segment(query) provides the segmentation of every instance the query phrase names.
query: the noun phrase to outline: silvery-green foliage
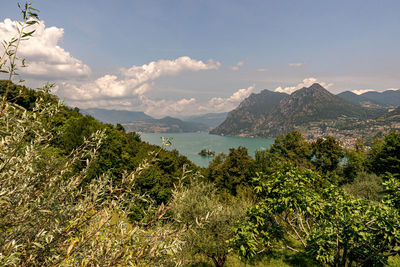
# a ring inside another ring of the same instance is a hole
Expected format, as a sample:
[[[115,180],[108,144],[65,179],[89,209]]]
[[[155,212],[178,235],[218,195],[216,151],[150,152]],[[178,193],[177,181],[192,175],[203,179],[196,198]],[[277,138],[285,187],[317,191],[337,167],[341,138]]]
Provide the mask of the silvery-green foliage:
[[[218,192],[214,184],[208,183],[200,182],[197,175],[195,175],[191,184],[187,187],[182,186],[174,192],[173,197],[174,204],[171,209],[172,213],[171,217],[175,221],[177,226],[185,229],[181,236],[183,243],[179,256],[182,262],[186,264],[194,263],[198,260],[202,260],[206,259],[213,262],[217,266],[224,266],[228,256],[230,247],[227,241],[234,237],[234,223],[244,217],[246,208],[251,204],[244,200],[232,198],[229,202],[219,200]]]
[[[49,104],[39,98],[32,113],[7,102],[0,123],[0,265],[102,265],[168,264],[180,247],[179,232],[170,225],[160,222],[171,206],[151,207],[144,221],[132,223],[127,218],[136,200],[152,202],[144,196],[136,194],[135,180],[150,164],[145,161],[134,172],[125,175],[119,184],[113,184],[106,174],[94,179],[88,184],[82,183],[85,179],[86,171],[95,158],[105,136],[101,130],[95,133],[67,156],[59,156],[50,145],[53,138],[52,122],[61,104]],[[79,172],[74,168],[74,164],[83,161],[85,167]]]
[[[95,159],[102,142],[106,137],[104,131],[98,131],[94,133],[68,155],[64,155],[51,145],[56,131],[54,120],[62,104],[53,104],[39,97],[32,112],[7,101],[8,90],[17,67],[17,52],[20,42],[30,37],[35,31],[24,31],[38,22],[38,17],[29,3],[21,9],[23,16],[23,21],[17,24],[18,36],[7,42],[3,42],[4,53],[0,58],[0,71],[9,75],[7,90],[2,97],[0,113],[0,266],[87,266],[170,265],[175,261],[173,256],[180,249],[181,243],[179,236],[180,232],[162,221],[166,213],[173,203],[158,208],[151,205],[143,221],[130,223],[128,216],[137,201],[153,202],[147,196],[136,194],[135,179],[151,165],[146,160],[133,172],[125,175],[119,184],[112,183],[105,172],[86,184],[87,170]],[[43,88],[45,94],[49,92],[52,86],[48,85]],[[77,170],[76,166],[83,166],[82,170]],[[24,67],[24,59],[20,63]]]
[[[0,53],[0,73],[6,73],[8,76],[8,83],[5,94],[2,97],[2,102],[0,108],[0,115],[4,112],[7,96],[10,86],[12,79],[14,76],[18,75],[17,71],[19,67],[26,67],[24,59],[18,57],[17,53],[20,46],[21,42],[30,38],[34,34],[36,30],[31,28],[35,25],[39,23],[39,18],[37,12],[38,10],[32,7],[31,3],[27,3],[21,7],[19,3],[18,5],[22,14],[22,21],[17,22],[16,25],[17,35],[13,37],[9,40],[4,40],[1,42]],[[23,80],[20,80],[21,83]]]

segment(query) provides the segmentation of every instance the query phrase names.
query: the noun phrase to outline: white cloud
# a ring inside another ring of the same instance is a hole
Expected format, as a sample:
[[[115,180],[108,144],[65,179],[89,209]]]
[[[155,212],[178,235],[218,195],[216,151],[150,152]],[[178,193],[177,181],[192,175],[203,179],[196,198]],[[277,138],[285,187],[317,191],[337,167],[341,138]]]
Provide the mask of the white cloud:
[[[178,58],[174,60],[163,60],[153,61],[147,64],[140,66],[133,66],[128,69],[121,68],[121,73],[126,77],[138,83],[146,82],[149,80],[153,80],[161,76],[168,75],[176,75],[182,72],[187,71],[196,71],[214,69],[218,69],[221,64],[210,59],[207,63],[200,61],[194,60],[187,56],[183,56]]]
[[[62,28],[52,27],[46,27],[44,21],[39,21],[41,22],[26,30],[29,31],[36,30],[32,37],[28,40],[22,41],[19,51],[19,56],[26,59],[27,63],[27,67],[20,70],[20,73],[37,78],[47,79],[51,78],[51,80],[86,77],[91,73],[91,69],[81,61],[75,58],[68,52],[58,45],[64,35],[64,31]],[[16,22],[6,18],[3,22],[0,22],[0,40],[9,40],[17,34]],[[2,46],[0,48],[0,52],[4,51]]]
[[[301,67],[305,65],[307,63],[303,62],[297,62],[293,63],[289,63],[288,65],[291,67]]]
[[[395,91],[399,91],[400,89],[400,88],[388,88],[387,90]]]
[[[327,83],[319,81],[315,78],[311,77],[303,80],[304,81],[300,83],[295,86],[291,86],[282,88],[283,87],[278,87],[273,91],[278,92],[280,92],[290,94],[304,87],[308,87],[315,83],[319,83],[320,85],[326,89],[327,89],[333,85],[332,83]]]
[[[254,88],[254,85],[251,86],[247,88],[240,89],[227,98],[215,97],[210,99],[207,107],[202,106],[200,109],[213,111],[214,109],[214,112],[218,112],[229,111],[237,107],[238,104],[243,100],[250,95]]]
[[[61,96],[75,100],[84,100],[108,98],[122,98],[142,95],[149,91],[154,80],[162,76],[166,76],[177,75],[183,72],[188,71],[197,72],[195,71],[215,69],[220,68],[220,63],[210,60],[206,63],[186,57],[180,57],[174,60],[161,60],[155,61],[139,66],[133,66],[128,69],[124,68],[120,69],[120,76],[107,74],[93,81],[81,84],[63,83],[59,93]]]
[[[360,95],[364,93],[372,91],[377,91],[374,89],[362,89],[358,90],[353,90],[350,92],[356,93],[354,94]]]
[[[147,114],[158,117],[163,117],[167,115],[178,116],[182,115],[182,112],[190,107],[192,109],[196,103],[196,99],[194,98],[187,99],[185,98],[175,101],[170,101],[163,99],[164,100],[155,101],[150,99],[145,96],[141,96],[141,102],[142,100],[141,109]]]
[[[243,61],[238,61],[235,66],[230,66],[229,68],[234,71],[238,71],[243,65],[244,67],[245,62]]]
[[[264,68],[257,68],[256,71],[261,72],[265,72],[269,70],[265,68]]]

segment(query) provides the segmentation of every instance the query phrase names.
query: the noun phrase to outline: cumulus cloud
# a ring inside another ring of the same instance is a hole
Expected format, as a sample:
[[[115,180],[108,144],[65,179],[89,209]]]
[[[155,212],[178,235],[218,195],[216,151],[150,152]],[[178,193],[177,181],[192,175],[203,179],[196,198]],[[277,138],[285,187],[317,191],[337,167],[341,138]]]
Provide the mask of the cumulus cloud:
[[[305,65],[307,63],[303,62],[296,62],[292,63],[287,64],[291,67],[301,67]]]
[[[190,99],[183,98],[176,101],[163,99],[158,101],[150,99],[145,96],[140,96],[141,103],[140,107],[144,112],[153,116],[160,117],[164,116],[169,115],[177,116],[182,115],[182,112],[190,107],[192,110],[193,106],[196,109],[195,105],[197,100],[194,98],[188,98]]]
[[[264,68],[257,68],[256,71],[261,72],[265,72],[269,70],[265,68]]]
[[[58,45],[64,37],[64,31],[62,28],[52,27],[46,27],[44,20],[39,22],[39,23],[29,28],[29,31],[36,30],[32,37],[28,40],[22,41],[19,51],[19,56],[26,59],[28,63],[26,68],[22,68],[19,72],[37,78],[46,79],[51,78],[51,80],[62,79],[86,77],[91,73],[91,69],[81,61],[75,58],[68,52]],[[16,21],[12,21],[11,19],[6,19],[2,22],[0,22],[0,40],[9,40],[17,35]],[[0,52],[2,52],[3,47],[0,47]]]
[[[254,85],[251,86],[247,88],[240,89],[227,98],[215,97],[210,99],[207,107],[200,107],[200,109],[209,110],[214,110],[218,112],[229,111],[233,109],[243,100],[250,95],[254,88]]]
[[[362,89],[358,90],[353,90],[350,92],[356,93],[354,94],[360,95],[364,93],[372,91],[377,91],[374,89]]]
[[[207,63],[189,58],[191,57],[184,56],[178,58],[174,60],[162,60],[154,61],[144,65],[140,66],[132,66],[131,68],[127,69],[122,68],[121,71],[122,75],[123,75],[134,83],[139,84],[155,79],[161,76],[168,75],[168,76],[180,74],[181,72],[188,71],[198,71],[203,70],[218,69],[222,65],[218,62],[211,60],[210,59]]]
[[[333,85],[333,83],[327,83],[320,81],[319,81],[315,78],[312,77],[304,79],[301,83],[300,83],[294,86],[284,87],[285,88],[279,87],[278,87],[273,91],[278,92],[280,92],[290,94],[304,87],[308,87],[315,83],[319,83],[320,85],[326,89],[327,89]]]
[[[243,65],[244,67],[245,62],[243,61],[238,61],[235,66],[234,66],[229,67],[230,69],[234,71],[238,71]]]
[[[220,67],[220,63],[210,60],[207,63],[184,56],[173,60],[161,60],[155,61],[139,66],[133,66],[128,69],[122,68],[120,71],[119,76],[107,74],[93,81],[81,84],[63,83],[59,93],[61,96],[75,100],[84,100],[108,98],[123,98],[135,96],[140,96],[151,90],[152,84],[156,79],[162,76],[166,76],[177,75],[183,72],[189,71],[194,72],[204,70],[216,69]]]

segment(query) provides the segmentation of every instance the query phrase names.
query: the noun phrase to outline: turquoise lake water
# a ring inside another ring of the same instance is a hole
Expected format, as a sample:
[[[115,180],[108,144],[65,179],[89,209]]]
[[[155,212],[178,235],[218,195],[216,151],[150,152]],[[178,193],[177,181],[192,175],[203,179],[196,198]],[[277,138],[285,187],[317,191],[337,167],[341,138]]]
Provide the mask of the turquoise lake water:
[[[213,135],[203,132],[198,133],[141,133],[140,135],[142,140],[151,144],[161,145],[161,137],[173,137],[172,144],[168,149],[174,149],[179,150],[180,154],[184,155],[194,163],[199,166],[204,167],[208,166],[209,162],[215,157],[203,157],[197,154],[203,149],[208,149],[215,151],[216,155],[222,152],[228,155],[229,151],[229,148],[236,148],[240,146],[246,147],[253,158],[255,155],[255,151],[259,149],[266,149],[273,143],[274,139],[237,137]]]

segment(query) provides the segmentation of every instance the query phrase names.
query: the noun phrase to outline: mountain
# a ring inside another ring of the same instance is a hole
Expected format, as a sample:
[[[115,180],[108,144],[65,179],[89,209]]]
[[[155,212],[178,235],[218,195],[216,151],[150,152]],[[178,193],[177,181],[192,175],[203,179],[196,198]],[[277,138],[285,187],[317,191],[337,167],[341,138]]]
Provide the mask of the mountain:
[[[361,96],[365,97],[369,99],[382,104],[387,105],[396,106],[394,107],[400,106],[400,90],[387,90],[383,92],[380,92],[372,91],[361,94]]]
[[[268,90],[264,90],[257,94],[252,93],[249,97],[242,101],[238,107],[232,111],[228,113],[226,120],[220,125],[211,131],[210,133],[214,134],[225,135],[246,135],[253,132],[263,116],[266,114],[270,114],[278,105],[280,101],[288,95],[284,93],[273,92]]]
[[[338,94],[336,95],[342,98],[351,103],[365,107],[374,107],[378,108],[384,106],[385,106],[385,104],[366,97],[362,95],[358,95],[350,91],[346,91]]]
[[[349,102],[329,92],[319,84],[316,83],[307,88],[305,87],[296,91],[290,95],[265,90],[258,94],[253,94],[247,98],[234,110],[229,113],[226,120],[219,126],[210,132],[214,134],[227,135],[239,135],[254,136],[275,137],[280,134],[296,129],[306,127],[312,124],[335,120],[339,117],[350,117],[360,119],[366,119],[369,115],[369,110]]]
[[[183,120],[189,122],[194,122],[201,123],[207,125],[211,127],[216,127],[222,123],[226,118],[228,113],[226,112],[222,113],[209,113],[201,115],[187,117]]]
[[[135,131],[135,132],[156,133],[169,133],[188,132],[192,132],[207,131],[209,128],[209,126],[200,123],[183,121],[179,119],[171,117],[165,117],[161,119],[152,119],[139,121],[135,121],[122,124],[128,132]]]
[[[95,108],[92,108],[88,109],[81,109],[80,112],[84,115],[89,115],[100,121],[104,123],[110,123],[114,124],[121,123],[125,123],[134,121],[138,121],[149,120],[153,119],[152,117],[148,115],[143,112],[132,111],[118,110],[111,110]]]

